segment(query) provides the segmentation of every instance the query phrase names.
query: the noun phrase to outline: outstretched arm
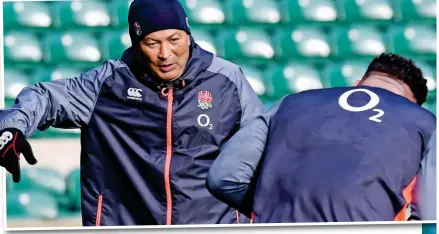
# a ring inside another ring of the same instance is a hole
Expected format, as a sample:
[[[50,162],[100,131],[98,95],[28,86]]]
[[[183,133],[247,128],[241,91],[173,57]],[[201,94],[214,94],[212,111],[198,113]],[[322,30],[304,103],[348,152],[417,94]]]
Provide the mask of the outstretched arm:
[[[79,128],[87,124],[90,119],[95,104],[104,80],[111,74],[116,66],[122,66],[121,62],[107,62],[103,65],[77,77],[73,78],[57,80],[52,82],[44,82],[24,88],[17,97],[15,104],[10,108],[0,110],[0,165],[12,174],[14,182],[18,183],[20,180],[20,154],[22,154],[28,163],[32,165],[38,162],[33,154],[32,149],[26,138],[32,135],[37,128],[43,130],[51,126],[62,128]]]
[[[24,88],[17,97],[15,104],[10,108],[0,110],[0,130],[8,128],[14,128],[19,130],[27,137],[31,136],[37,128],[43,130],[51,126],[63,128],[79,128],[88,123],[101,87],[105,79],[112,73],[115,66],[120,66],[120,62],[114,63],[106,62],[105,64],[79,76],[74,78],[62,79],[50,82],[43,82]]]
[[[241,211],[241,212],[249,217],[252,209],[252,199],[254,183],[254,177],[263,154],[267,138],[269,126],[270,118],[277,111],[278,105],[274,105],[269,111],[250,121],[243,127],[229,140],[223,146],[220,150],[220,153],[210,168],[207,178],[207,187],[212,194],[218,199]]]

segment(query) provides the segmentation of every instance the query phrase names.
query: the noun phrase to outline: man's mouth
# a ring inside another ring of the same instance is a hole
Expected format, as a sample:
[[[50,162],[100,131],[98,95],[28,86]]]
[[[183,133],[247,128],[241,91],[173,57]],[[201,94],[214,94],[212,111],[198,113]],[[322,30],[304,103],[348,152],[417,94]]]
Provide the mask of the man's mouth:
[[[166,64],[160,65],[158,66],[161,72],[168,72],[172,70],[174,63],[170,63],[172,64]]]

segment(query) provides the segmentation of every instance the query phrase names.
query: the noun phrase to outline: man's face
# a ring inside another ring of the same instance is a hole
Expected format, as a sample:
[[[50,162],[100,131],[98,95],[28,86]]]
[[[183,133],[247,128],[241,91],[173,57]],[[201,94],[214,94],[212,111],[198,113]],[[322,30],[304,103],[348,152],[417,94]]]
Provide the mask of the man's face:
[[[156,76],[164,80],[173,80],[179,78],[183,73],[189,57],[189,47],[190,41],[186,32],[181,30],[171,29],[159,31],[147,35],[140,43],[141,61],[145,63],[153,73]]]

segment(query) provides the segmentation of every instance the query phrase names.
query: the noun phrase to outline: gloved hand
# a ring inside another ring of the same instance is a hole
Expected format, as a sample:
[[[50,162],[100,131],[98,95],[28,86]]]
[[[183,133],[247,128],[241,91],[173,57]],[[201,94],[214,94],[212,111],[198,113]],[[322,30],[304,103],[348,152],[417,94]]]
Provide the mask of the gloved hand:
[[[14,183],[19,183],[21,176],[19,159],[20,161],[20,153],[22,153],[27,162],[32,165],[38,163],[33,154],[32,148],[24,135],[20,130],[13,128],[8,128],[6,129],[0,130],[0,166],[4,167],[6,170],[12,174]]]

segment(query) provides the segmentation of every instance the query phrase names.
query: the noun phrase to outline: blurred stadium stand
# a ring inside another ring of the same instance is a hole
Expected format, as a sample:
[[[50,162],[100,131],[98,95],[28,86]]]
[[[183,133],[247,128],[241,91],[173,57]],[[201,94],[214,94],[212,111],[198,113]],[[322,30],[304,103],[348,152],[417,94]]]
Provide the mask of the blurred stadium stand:
[[[180,0],[187,12],[192,32],[195,39],[203,48],[240,65],[253,88],[268,107],[285,95],[309,89],[350,85],[362,76],[372,58],[381,52],[395,52],[414,59],[427,77],[430,93],[425,107],[436,115],[436,0]],[[16,96],[24,86],[37,82],[72,77],[100,65],[105,59],[120,58],[124,49],[130,46],[127,21],[128,8],[131,1],[121,0],[90,0],[65,2],[3,2],[5,69],[5,102],[7,107],[12,105]],[[24,164],[21,184],[13,184],[10,175],[7,181],[7,209],[9,226],[80,226],[79,147],[79,131],[50,128],[43,132],[36,132],[31,140],[39,161],[38,167],[29,167]]]

